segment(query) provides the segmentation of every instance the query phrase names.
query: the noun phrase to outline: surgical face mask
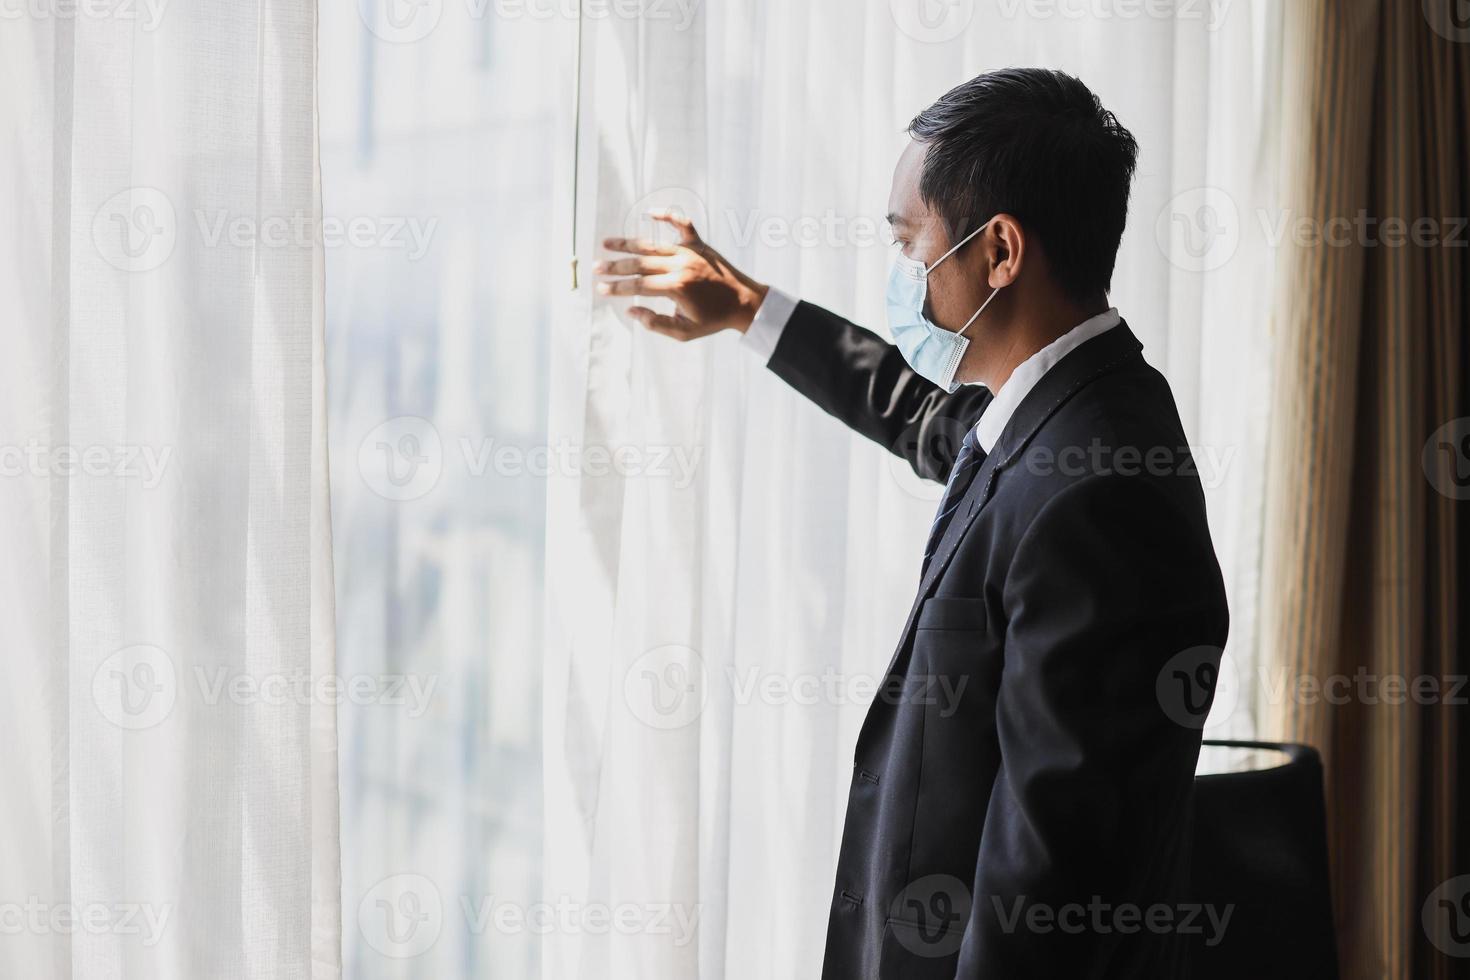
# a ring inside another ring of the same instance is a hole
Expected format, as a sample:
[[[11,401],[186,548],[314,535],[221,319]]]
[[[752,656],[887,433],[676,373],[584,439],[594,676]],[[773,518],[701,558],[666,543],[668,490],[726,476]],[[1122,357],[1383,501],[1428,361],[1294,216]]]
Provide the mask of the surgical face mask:
[[[988,220],[929,266],[899,253],[894,260],[887,291],[887,307],[890,330],[897,346],[908,364],[919,374],[947,391],[952,392],[960,386],[953,378],[970,341],[964,334],[1001,290],[995,289],[959,332],[947,331],[930,321],[923,313],[927,294],[927,278],[931,272],[989,225]]]

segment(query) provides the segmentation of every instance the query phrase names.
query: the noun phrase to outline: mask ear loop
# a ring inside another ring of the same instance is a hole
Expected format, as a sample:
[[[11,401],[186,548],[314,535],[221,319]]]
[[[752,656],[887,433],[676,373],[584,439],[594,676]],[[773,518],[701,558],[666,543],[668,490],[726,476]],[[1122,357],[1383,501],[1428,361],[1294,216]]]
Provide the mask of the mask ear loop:
[[[933,263],[924,270],[926,276],[935,268],[983,231],[994,219],[994,217],[978,227]]]
[[[985,222],[954,246],[931,265],[925,272],[926,277],[936,267],[984,230],[995,218],[991,218]],[[984,311],[996,297],[1003,287],[997,287],[975,313],[956,333],[962,336]]]
[[[996,287],[982,305],[970,319],[957,333],[963,336],[969,328],[980,316],[1004,287]]]

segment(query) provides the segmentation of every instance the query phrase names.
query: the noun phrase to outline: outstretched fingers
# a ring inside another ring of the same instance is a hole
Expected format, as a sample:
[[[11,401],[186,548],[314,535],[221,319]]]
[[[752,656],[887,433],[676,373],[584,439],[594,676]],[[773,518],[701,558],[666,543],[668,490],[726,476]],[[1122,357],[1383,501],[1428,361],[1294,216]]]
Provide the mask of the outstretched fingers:
[[[677,284],[667,276],[656,275],[652,276],[637,276],[630,278],[598,282],[597,289],[598,293],[605,296],[641,296],[662,297],[675,296],[678,291]]]
[[[634,306],[628,309],[628,314],[641,323],[650,331],[680,340],[685,340],[692,336],[697,328],[696,323],[684,314],[676,312],[672,315],[660,314],[646,307]]]
[[[665,245],[645,239],[613,237],[603,239],[603,247],[609,251],[645,256],[672,256],[678,254],[679,246]]]

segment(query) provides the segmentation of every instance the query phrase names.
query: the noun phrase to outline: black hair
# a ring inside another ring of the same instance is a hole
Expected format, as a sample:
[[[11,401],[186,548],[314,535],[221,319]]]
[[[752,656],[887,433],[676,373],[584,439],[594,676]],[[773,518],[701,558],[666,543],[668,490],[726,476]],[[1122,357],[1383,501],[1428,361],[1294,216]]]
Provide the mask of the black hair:
[[[987,72],[952,89],[913,119],[907,133],[927,148],[920,183],[920,197],[946,221],[954,242],[994,215],[1003,212],[1014,215],[1026,231],[1038,239],[1062,288],[1077,302],[1086,302],[1109,290],[1117,252],[1126,221],[1129,192],[1139,149],[1133,136],[1079,79],[1054,69],[1014,68]]]

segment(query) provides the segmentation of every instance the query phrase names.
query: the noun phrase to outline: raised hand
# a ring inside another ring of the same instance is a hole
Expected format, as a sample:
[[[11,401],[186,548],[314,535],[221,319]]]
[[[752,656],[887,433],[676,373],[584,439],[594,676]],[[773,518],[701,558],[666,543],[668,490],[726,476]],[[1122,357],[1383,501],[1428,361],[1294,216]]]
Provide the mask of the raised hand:
[[[673,315],[660,314],[644,306],[633,306],[627,312],[650,330],[683,341],[695,339],[726,329],[747,330],[766,295],[768,288],[744,275],[701,239],[690,220],[672,212],[652,212],[650,216],[675,228],[681,238],[677,245],[664,245],[642,239],[608,238],[603,241],[604,249],[632,257],[598,261],[592,271],[601,278],[596,289],[603,295],[671,298],[677,309]]]

